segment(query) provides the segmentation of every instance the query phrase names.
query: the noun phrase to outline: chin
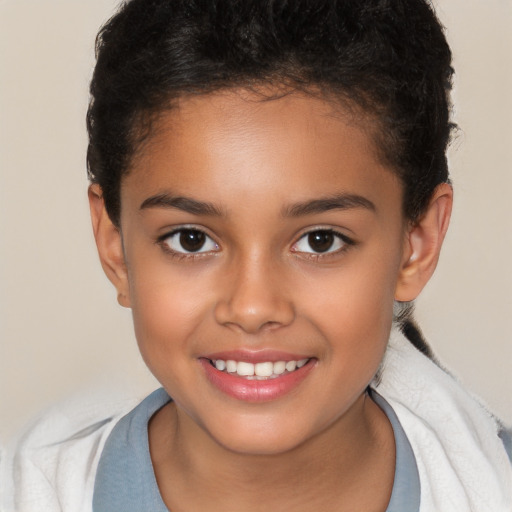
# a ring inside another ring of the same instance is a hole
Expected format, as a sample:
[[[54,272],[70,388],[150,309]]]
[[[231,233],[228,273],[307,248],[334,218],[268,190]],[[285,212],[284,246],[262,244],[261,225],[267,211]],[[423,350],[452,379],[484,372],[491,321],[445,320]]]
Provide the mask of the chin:
[[[206,429],[208,435],[220,446],[228,451],[242,455],[257,456],[275,456],[289,452],[302,445],[315,435],[307,428],[301,429],[297,428],[300,422],[297,418],[287,421],[280,418],[272,418],[268,416],[262,415],[258,417],[246,417],[239,420],[226,422],[225,419]]]
[[[269,457],[281,455],[285,453],[290,452],[302,444],[303,441],[297,441],[289,436],[285,439],[282,438],[285,436],[276,437],[262,436],[258,437],[246,436],[238,436],[232,436],[228,439],[216,439],[219,445],[226,450],[240,455],[251,456],[264,456]]]

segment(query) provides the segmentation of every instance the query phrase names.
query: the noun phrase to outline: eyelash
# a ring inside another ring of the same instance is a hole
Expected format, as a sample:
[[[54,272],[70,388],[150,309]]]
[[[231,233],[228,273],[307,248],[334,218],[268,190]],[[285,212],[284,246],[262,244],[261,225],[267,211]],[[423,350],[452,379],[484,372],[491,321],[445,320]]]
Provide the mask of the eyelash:
[[[328,228],[316,227],[318,228],[310,229],[302,234],[300,238],[292,245],[292,252],[304,258],[307,258],[314,261],[317,261],[333,257],[339,256],[344,253],[352,247],[356,245],[356,241],[341,233],[332,228]],[[332,236],[342,244],[342,246],[332,251],[330,247],[323,252],[310,252],[294,250],[294,247],[298,245],[301,241],[312,235],[318,233],[324,233]]]
[[[204,230],[191,226],[182,226],[171,231],[157,238],[156,242],[165,252],[178,259],[196,259],[219,251],[219,246]],[[339,255],[345,252],[352,246],[356,245],[355,241],[344,234],[337,231],[331,228],[319,228],[310,229],[301,235],[293,245],[291,249],[294,254],[316,261],[327,258]],[[204,244],[196,251],[180,251],[172,248],[167,241],[171,238],[179,234],[183,235],[186,232],[198,234],[205,238],[205,243],[213,244],[215,248],[208,250],[202,251]],[[334,237],[330,245],[335,244],[336,240],[343,245],[333,251],[330,246],[324,252],[319,252],[299,250],[294,249],[301,241],[317,233],[322,233]]]
[[[182,226],[157,238],[156,242],[164,251],[173,257],[179,259],[196,259],[215,252],[218,252],[219,246],[204,230],[191,226]],[[167,241],[174,236],[179,234],[183,234],[186,232],[195,233],[204,236],[207,241],[215,246],[213,250],[202,251],[202,246],[196,251],[187,251],[186,249],[183,251],[176,250],[171,247]]]

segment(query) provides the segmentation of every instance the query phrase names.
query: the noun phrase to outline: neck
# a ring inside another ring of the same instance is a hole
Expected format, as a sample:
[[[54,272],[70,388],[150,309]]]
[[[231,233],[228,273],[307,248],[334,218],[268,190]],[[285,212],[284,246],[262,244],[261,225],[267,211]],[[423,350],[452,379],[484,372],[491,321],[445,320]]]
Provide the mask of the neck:
[[[149,433],[152,460],[161,494],[168,508],[173,511],[202,509],[227,511],[234,510],[262,510],[266,506],[275,510],[351,510],[385,510],[391,491],[394,472],[394,440],[391,427],[385,415],[367,395],[362,395],[343,416],[319,434],[287,452],[270,455],[257,455],[236,453],[221,446],[190,418],[171,403],[158,412],[150,422]]]

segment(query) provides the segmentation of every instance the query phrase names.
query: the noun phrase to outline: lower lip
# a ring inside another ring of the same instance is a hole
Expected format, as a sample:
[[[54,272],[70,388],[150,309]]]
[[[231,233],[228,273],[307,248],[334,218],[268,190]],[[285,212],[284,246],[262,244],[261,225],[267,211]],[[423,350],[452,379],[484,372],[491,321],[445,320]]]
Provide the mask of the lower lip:
[[[266,402],[275,400],[287,394],[297,387],[306,377],[315,366],[315,362],[312,358],[302,367],[290,373],[275,378],[264,380],[250,380],[218,370],[212,365],[208,359],[199,359],[209,381],[218,389],[224,393],[236,399],[248,402]]]

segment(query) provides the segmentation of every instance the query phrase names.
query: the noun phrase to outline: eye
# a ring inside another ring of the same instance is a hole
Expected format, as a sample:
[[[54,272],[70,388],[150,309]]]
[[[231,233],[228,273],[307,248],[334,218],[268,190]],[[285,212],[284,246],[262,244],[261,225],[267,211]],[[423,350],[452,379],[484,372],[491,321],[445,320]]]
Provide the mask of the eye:
[[[338,252],[348,245],[353,245],[353,241],[341,234],[329,229],[319,229],[306,233],[293,245],[292,249],[294,252],[320,254]]]
[[[197,229],[189,228],[181,228],[161,238],[161,242],[173,252],[180,253],[201,253],[213,251],[217,251],[219,248],[217,244],[207,235],[204,232]]]

